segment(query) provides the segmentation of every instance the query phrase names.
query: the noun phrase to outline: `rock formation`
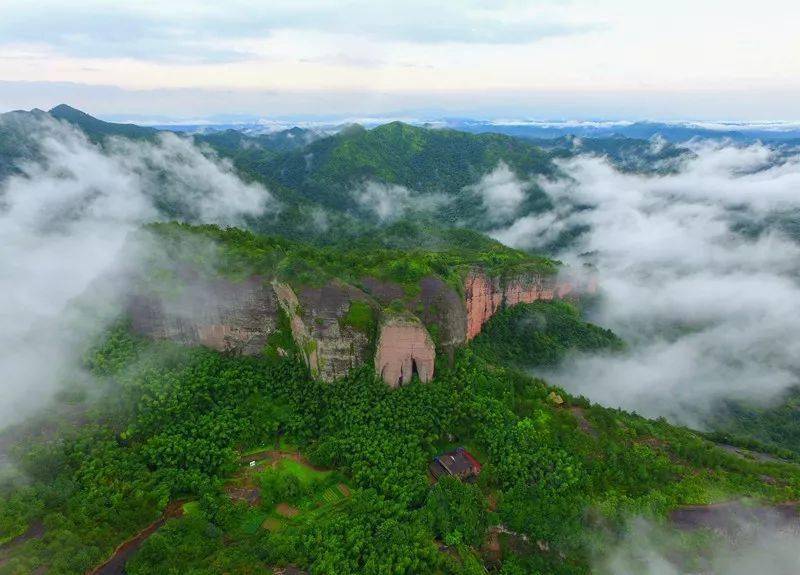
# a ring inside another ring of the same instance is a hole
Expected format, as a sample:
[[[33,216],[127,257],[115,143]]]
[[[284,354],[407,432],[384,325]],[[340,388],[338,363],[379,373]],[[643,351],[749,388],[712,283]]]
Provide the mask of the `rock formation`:
[[[294,340],[303,353],[312,375],[326,381],[331,381],[347,374],[351,369],[368,362],[373,333],[364,332],[360,327],[347,324],[346,317],[353,302],[361,302],[371,306],[368,296],[358,289],[335,279],[320,287],[302,287],[297,295],[288,284],[275,283],[275,292],[282,307],[289,317]]]
[[[182,274],[180,289],[173,294],[144,291],[131,298],[128,308],[134,332],[155,339],[168,339],[187,345],[202,345],[220,351],[256,355],[264,351],[270,335],[277,330],[279,307],[289,316],[292,337],[314,377],[329,381],[345,375],[350,369],[368,362],[374,335],[343,321],[353,301],[369,302],[368,296],[356,288],[334,280],[320,288],[304,287],[296,294],[288,284],[276,282],[269,283],[256,276],[238,282],[219,277],[210,278],[192,274]]]
[[[462,296],[442,279],[434,276],[427,276],[420,281],[420,293],[412,302],[413,308],[426,325],[436,330],[436,340],[437,350],[452,360],[456,348],[466,343],[467,329],[467,311]]]
[[[436,352],[452,358],[455,350],[477,335],[486,321],[503,306],[572,296],[580,291],[575,281],[557,282],[555,276],[524,272],[504,277],[491,276],[476,267],[466,275],[463,295],[439,277],[430,276],[422,278],[417,295],[408,299],[400,285],[387,281],[365,278],[359,281],[368,293],[334,278],[321,287],[305,286],[293,289],[289,284],[252,277],[241,281],[205,276],[184,270],[180,273],[179,286],[157,292],[144,290],[131,300],[129,308],[134,332],[154,338],[169,339],[189,345],[203,345],[217,350],[253,355],[261,353],[278,327],[280,310],[288,316],[292,338],[314,377],[328,382],[344,376],[352,369],[369,362],[373,351],[376,372],[392,387],[407,383],[416,372],[422,382],[432,379]],[[395,309],[398,302],[405,306],[406,312],[386,314],[376,330],[375,319],[386,307]],[[354,306],[362,306],[352,315]]]
[[[538,300],[553,300],[557,287],[554,277],[530,273],[523,273],[512,276],[506,279],[498,277],[490,277],[480,270],[473,270],[468,273],[465,283],[465,297],[467,320],[467,339],[471,340],[480,332],[482,327],[498,310],[502,305],[511,306],[520,303],[531,303]]]
[[[375,356],[375,370],[390,387],[397,387],[411,381],[414,373],[418,374],[420,381],[426,382],[433,378],[435,358],[435,349],[433,341],[422,323],[411,315],[385,317],[381,322]]]
[[[188,345],[203,345],[219,351],[230,351],[250,355],[261,353],[276,325],[277,313],[277,301],[271,287],[259,277],[253,277],[237,282],[222,278],[203,278],[196,274],[185,274],[180,289],[171,294],[142,293],[132,298],[129,304],[133,332],[157,339],[168,339]]]

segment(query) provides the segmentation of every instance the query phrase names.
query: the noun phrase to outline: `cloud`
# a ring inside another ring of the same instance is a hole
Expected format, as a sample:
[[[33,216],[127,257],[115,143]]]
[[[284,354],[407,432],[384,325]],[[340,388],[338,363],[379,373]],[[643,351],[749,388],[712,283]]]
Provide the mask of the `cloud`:
[[[532,42],[548,37],[580,33],[594,29],[595,25],[571,22],[555,2],[545,2],[531,16],[522,12],[508,13],[515,3],[499,4],[491,8],[475,0],[451,5],[424,0],[412,0],[399,9],[396,5],[358,0],[344,4],[324,2],[293,2],[277,0],[264,5],[234,0],[224,6],[199,0],[181,1],[155,6],[145,4],[112,5],[97,0],[77,4],[51,1],[32,4],[6,0],[0,25],[0,36],[5,44],[28,45],[48,45],[62,54],[80,57],[124,57],[155,61],[212,62],[230,62],[254,57],[242,41],[264,40],[278,30],[319,32],[372,38],[384,42],[390,41],[429,44],[444,43],[515,44]]]
[[[381,223],[391,223],[411,213],[419,213],[432,211],[447,203],[447,198],[440,194],[413,194],[409,189],[399,185],[373,181],[366,181],[353,191],[353,197],[360,208],[374,214]]]
[[[558,257],[579,266],[587,257],[597,265],[603,298],[591,319],[616,331],[631,344],[629,353],[618,356],[578,356],[550,376],[557,383],[602,403],[618,405],[651,416],[665,415],[684,423],[700,426],[719,398],[738,398],[767,402],[798,380],[800,369],[800,287],[797,280],[800,257],[798,238],[789,237],[780,222],[794,222],[800,209],[800,156],[784,157],[761,145],[742,147],[717,143],[693,144],[694,158],[687,159],[678,173],[651,177],[619,172],[601,158],[583,156],[560,164],[568,178],[539,182],[558,207],[553,213],[522,218],[492,235],[518,248],[545,245],[560,231],[585,227],[588,231]]]
[[[800,560],[800,534],[795,526],[788,525],[775,515],[762,521],[747,521],[733,517],[729,520],[738,523],[735,536],[730,538],[717,535],[706,539],[702,549],[687,549],[687,543],[678,533],[655,525],[643,519],[635,519],[628,523],[624,537],[617,544],[603,550],[602,557],[597,558],[593,571],[601,575],[679,575],[687,573],[702,573],[710,575],[783,575],[795,572]]]
[[[475,194],[481,198],[491,223],[498,223],[507,221],[514,216],[526,197],[526,191],[529,185],[520,181],[504,161],[500,161],[494,170],[483,176],[479,182],[466,188],[467,191]]]
[[[24,131],[36,149],[35,159],[19,163],[20,173],[0,181],[0,321],[0,429],[44,404],[59,381],[74,375],[79,350],[89,336],[95,335],[116,312],[102,308],[100,299],[92,300],[92,307],[72,305],[88,290],[104,290],[104,300],[111,303],[124,292],[125,286],[107,280],[112,272],[133,264],[119,257],[130,233],[142,223],[164,217],[162,209],[180,207],[188,220],[232,224],[245,215],[256,215],[275,206],[267,189],[238,180],[229,164],[194,146],[191,141],[171,136],[152,142],[111,141],[105,149],[93,144],[77,129],[50,119],[30,119]]]

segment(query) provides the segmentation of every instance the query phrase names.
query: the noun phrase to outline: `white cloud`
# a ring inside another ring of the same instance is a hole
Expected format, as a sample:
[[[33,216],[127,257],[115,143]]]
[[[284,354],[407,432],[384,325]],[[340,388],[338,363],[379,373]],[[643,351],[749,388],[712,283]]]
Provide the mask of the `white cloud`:
[[[22,172],[0,183],[0,314],[0,428],[44,403],[59,380],[68,376],[76,365],[76,350],[109,319],[99,308],[86,315],[69,305],[117,267],[132,264],[118,259],[129,233],[144,222],[162,217],[159,200],[182,207],[192,220],[233,224],[243,215],[254,215],[273,205],[270,194],[262,186],[240,182],[228,164],[194,146],[190,141],[168,136],[153,142],[111,141],[105,150],[89,142],[79,130],[51,120],[31,121],[27,134],[36,142],[41,159],[20,164]],[[125,287],[107,285],[114,292]]]
[[[735,527],[735,535],[706,537],[701,549],[687,549],[687,542],[679,534],[641,519],[629,521],[624,538],[612,547],[603,549],[602,558],[598,558],[593,570],[600,575],[679,575],[687,573],[702,573],[710,575],[787,575],[795,572],[800,560],[800,537],[795,526],[789,526],[776,515],[764,517],[762,521],[748,521],[736,516],[728,517],[726,521]]]
[[[409,189],[399,185],[373,181],[365,181],[353,191],[353,196],[360,208],[373,213],[381,223],[391,223],[408,214],[427,212],[437,209],[447,202],[447,198],[440,194],[414,194]]]
[[[545,243],[556,232],[576,225],[590,228],[574,248],[558,256],[577,265],[583,253],[593,253],[604,298],[593,320],[613,329],[632,344],[629,353],[611,357],[577,357],[550,377],[568,389],[604,403],[616,404],[651,416],[664,415],[698,426],[716,400],[726,397],[768,400],[797,381],[800,367],[800,289],[800,245],[769,224],[768,218],[800,207],[800,157],[782,159],[761,145],[745,147],[706,143],[695,147],[696,158],[688,160],[677,174],[648,177],[621,173],[599,157],[581,157],[561,164],[570,179],[540,182],[559,208],[555,213],[523,218],[494,235],[512,245],[530,247]],[[748,235],[734,231],[735,224],[743,220],[764,227],[759,234]],[[591,209],[571,210],[574,205],[591,206]]]
[[[475,194],[480,197],[486,210],[490,222],[499,223],[507,221],[515,215],[518,209],[524,201],[529,184],[521,182],[505,162],[500,161],[494,170],[483,176],[479,182],[466,188],[466,190]]]
[[[371,181],[367,181],[355,193],[355,198],[360,206],[373,212],[381,222],[390,222],[399,218],[404,214],[410,198],[410,193],[408,189],[402,186]]]

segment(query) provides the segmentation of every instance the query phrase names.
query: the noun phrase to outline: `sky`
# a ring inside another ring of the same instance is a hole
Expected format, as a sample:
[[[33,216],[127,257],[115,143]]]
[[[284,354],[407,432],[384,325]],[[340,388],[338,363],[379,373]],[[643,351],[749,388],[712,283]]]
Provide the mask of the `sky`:
[[[64,101],[94,113],[187,117],[217,114],[254,114],[267,116],[372,114],[421,112],[428,115],[469,115],[475,117],[600,118],[800,120],[800,36],[796,33],[800,4],[792,0],[675,0],[665,1],[607,0],[449,1],[410,0],[386,2],[381,0],[230,2],[186,0],[126,3],[104,1],[0,0],[0,109],[47,108]]]

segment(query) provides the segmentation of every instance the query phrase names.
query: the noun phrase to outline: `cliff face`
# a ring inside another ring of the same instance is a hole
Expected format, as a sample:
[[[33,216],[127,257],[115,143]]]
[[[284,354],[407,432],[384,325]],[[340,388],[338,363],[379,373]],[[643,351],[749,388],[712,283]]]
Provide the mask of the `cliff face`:
[[[290,318],[293,338],[303,353],[312,375],[326,381],[331,381],[347,374],[351,369],[367,362],[369,355],[372,335],[361,326],[347,324],[347,315],[355,301],[366,305],[365,309],[372,309],[367,295],[354,287],[334,280],[320,288],[304,287],[296,294],[288,284],[275,283],[275,290],[281,305]]]
[[[140,294],[131,299],[129,307],[133,332],[156,339],[167,339],[188,345],[203,345],[217,350],[253,355],[260,353],[267,342],[268,335],[275,330],[277,318],[277,300],[271,287],[259,277],[252,277],[242,282],[235,282],[221,278],[207,279],[195,275],[185,278],[180,290],[168,297],[151,294]]]
[[[269,284],[257,276],[238,283],[227,279],[199,277],[195,274],[182,278],[181,287],[175,294],[167,296],[143,292],[131,298],[128,308],[134,332],[155,339],[168,339],[187,345],[201,345],[220,351],[256,355],[261,354],[278,325],[279,307],[289,316],[292,337],[314,377],[329,381],[343,376],[351,369],[369,361],[373,334],[359,326],[348,325],[345,317],[355,300],[369,305],[367,296],[357,288],[335,281],[320,288],[303,288],[297,295],[289,285],[276,282]]]
[[[558,284],[553,276],[544,276],[536,274],[521,274],[505,279],[487,276],[483,271],[474,270],[468,273],[465,283],[465,298],[467,321],[467,340],[471,340],[480,332],[482,327],[497,311],[502,305],[511,306],[521,303],[531,303],[538,300],[551,300],[555,297],[562,297],[572,290],[571,284]]]
[[[429,276],[422,279],[420,285],[420,292],[413,302],[413,306],[426,325],[435,326],[438,352],[446,354],[451,360],[456,348],[464,344],[467,336],[467,310],[461,296],[449,285],[438,277]]]
[[[418,374],[421,382],[428,382],[434,375],[435,352],[434,343],[424,326],[420,321],[412,316],[393,317],[386,318],[381,322],[375,356],[375,371],[391,387],[396,387],[410,382],[414,373]]]
[[[351,370],[370,361],[374,347],[375,371],[392,387],[408,383],[416,372],[423,382],[432,379],[436,352],[452,358],[455,349],[478,335],[486,321],[503,306],[572,296],[580,291],[594,291],[594,283],[582,288],[572,281],[556,281],[555,277],[526,273],[504,278],[490,276],[476,268],[466,276],[464,297],[439,277],[423,277],[416,296],[405,301],[406,313],[385,316],[376,330],[375,323],[382,307],[405,297],[401,285],[365,278],[361,283],[370,294],[335,279],[320,287],[304,286],[295,291],[289,284],[274,281],[270,284],[256,276],[238,283],[224,278],[210,278],[182,272],[180,289],[168,296],[143,293],[131,299],[129,308],[134,332],[153,338],[172,340],[189,345],[202,345],[221,351],[255,355],[261,353],[278,327],[280,309],[288,316],[292,338],[314,377],[328,382],[344,376]]]

